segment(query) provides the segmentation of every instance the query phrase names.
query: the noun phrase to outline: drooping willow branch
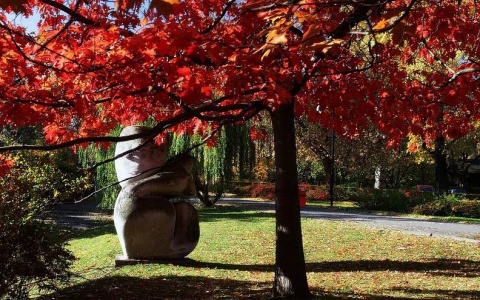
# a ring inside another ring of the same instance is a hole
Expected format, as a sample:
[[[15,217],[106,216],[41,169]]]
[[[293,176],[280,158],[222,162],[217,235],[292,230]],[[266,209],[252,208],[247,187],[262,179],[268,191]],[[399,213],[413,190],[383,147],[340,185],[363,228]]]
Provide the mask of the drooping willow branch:
[[[176,158],[191,152],[193,150],[205,144],[217,134],[224,126],[233,124],[239,121],[246,121],[256,115],[260,111],[260,107],[259,106],[254,108],[254,112],[246,115],[240,114],[236,117],[231,117],[233,118],[223,120],[218,126],[211,131],[209,135],[204,138],[199,142],[191,146],[173,157],[168,159],[165,165],[169,163],[169,161],[175,160]],[[150,136],[142,143],[138,146],[127,151],[121,153],[115,156],[96,163],[88,168],[84,169],[84,171],[92,171],[100,166],[113,161],[138,150],[142,148],[153,140],[155,136]],[[125,179],[120,181],[117,181],[99,189],[80,199],[75,201],[75,203],[79,203],[87,199],[104,190],[112,187],[121,183],[138,177],[148,172],[155,170],[160,170],[164,166],[157,166],[146,170],[134,176]]]

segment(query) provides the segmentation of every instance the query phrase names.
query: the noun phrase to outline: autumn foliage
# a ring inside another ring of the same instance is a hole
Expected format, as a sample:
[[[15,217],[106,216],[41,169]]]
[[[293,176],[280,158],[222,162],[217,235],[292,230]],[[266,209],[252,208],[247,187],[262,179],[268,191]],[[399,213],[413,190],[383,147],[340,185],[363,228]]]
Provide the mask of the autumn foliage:
[[[141,1],[119,1],[120,10],[104,1],[70,1],[63,3],[50,1],[23,1],[23,7],[4,0],[0,4],[6,11],[15,10],[27,15],[40,12],[42,16],[37,32],[33,34],[1,14],[0,60],[1,124],[18,126],[42,124],[47,142],[54,144],[85,137],[106,135],[118,122],[126,125],[152,118],[160,122],[170,119],[189,122],[162,125],[157,131],[166,129],[178,132],[202,132],[206,122],[216,125],[249,119],[261,109],[273,109],[280,104],[295,101],[297,114],[307,114],[310,120],[334,128],[339,132],[355,135],[363,125],[374,123],[395,142],[410,132],[431,137],[441,134],[454,137],[462,135],[471,128],[471,120],[478,118],[477,79],[479,68],[477,39],[479,30],[478,3],[471,1],[391,1],[386,4],[376,1],[354,2],[336,6],[328,1],[304,1],[283,5],[268,1],[243,2],[210,0],[174,2],[169,15],[157,1],[149,8],[141,6]]]

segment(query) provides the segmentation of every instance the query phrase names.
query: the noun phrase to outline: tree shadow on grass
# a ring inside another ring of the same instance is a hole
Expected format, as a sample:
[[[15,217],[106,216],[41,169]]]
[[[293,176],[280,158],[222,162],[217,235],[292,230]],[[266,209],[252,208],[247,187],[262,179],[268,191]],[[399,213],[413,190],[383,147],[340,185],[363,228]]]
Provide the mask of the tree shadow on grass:
[[[161,300],[180,299],[198,300],[213,299],[276,299],[271,297],[271,282],[259,282],[189,276],[163,276],[151,278],[141,278],[130,276],[111,276],[80,283],[60,290],[40,299],[119,299],[138,300],[157,299]],[[315,287],[312,291],[312,299],[370,299],[374,300],[385,299],[417,299],[420,294],[425,299],[477,299],[478,292],[472,291],[422,290],[406,289],[397,289],[392,291],[410,294],[412,296],[393,296],[365,294],[350,292],[327,292]],[[430,298],[426,295],[436,295]]]
[[[171,276],[148,278],[142,278],[127,276],[112,276],[89,281],[68,287],[48,296],[43,299],[126,299],[131,300],[140,299],[144,300],[151,299],[260,299],[269,299],[271,288],[271,283],[260,282],[248,282],[226,279],[216,279],[204,277],[180,276]]]
[[[437,289],[439,290],[418,289],[414,289],[396,288],[391,291],[399,291],[405,294],[411,295],[411,299],[418,298],[418,295],[426,294],[427,295],[435,295],[428,298],[423,297],[423,299],[480,299],[480,290],[473,291],[459,290],[445,290]]]
[[[271,290],[272,282],[266,282],[244,281],[226,278],[212,278],[201,276],[161,276],[149,278],[143,278],[121,275],[112,275],[72,285],[43,298],[46,299],[166,299],[271,299]],[[333,272],[380,271],[387,270],[401,272],[417,272],[454,277],[458,276],[473,277],[480,276],[480,267],[479,262],[463,260],[441,260],[429,262],[414,262],[380,261],[365,260],[361,261],[307,263],[307,272]],[[478,299],[479,290],[468,291],[464,290],[440,290],[410,289],[406,287],[400,287],[389,290],[379,291],[379,294],[359,294],[355,292],[325,292],[319,287],[312,287],[313,299],[416,299],[420,296],[425,299]],[[245,265],[204,262],[188,259],[183,261],[171,262],[170,264],[196,268],[220,269],[256,272],[273,272],[273,265]],[[386,296],[389,292],[400,293],[408,296]]]
[[[171,276],[148,278],[141,278],[129,276],[110,276],[70,286],[40,299],[66,299],[70,300],[91,299],[122,299],[135,300],[139,299],[143,300],[152,299],[165,300],[182,299],[195,300],[218,299],[280,299],[271,296],[271,292],[272,282],[251,282],[234,280],[203,277],[181,276]],[[356,294],[350,293],[327,293],[320,290],[313,290],[311,299],[348,299],[352,298],[361,299],[401,299],[382,296]]]
[[[406,261],[372,260],[306,263],[307,272],[312,273],[343,272],[376,272],[381,271],[410,272],[414,272],[436,276],[473,278],[480,277],[480,261],[460,260],[439,259],[434,261],[424,262]],[[393,296],[365,294],[335,292],[337,293],[327,293],[319,288],[315,288],[311,291],[316,295],[316,299],[416,299],[420,296],[424,299],[480,299],[480,286],[475,290],[430,290],[426,289],[420,290],[411,289],[403,287],[383,291],[383,293],[396,292],[400,292],[410,296]],[[203,268],[233,270],[255,272],[273,272],[273,266],[260,264],[256,265],[241,265],[203,262],[191,260],[188,265],[197,268]]]
[[[319,273],[336,272],[370,272],[385,271],[408,272],[415,272],[424,273],[435,276],[458,277],[471,278],[480,277],[480,261],[460,260],[440,259],[438,260],[424,262],[406,261],[376,260],[337,261],[331,262],[306,263],[306,268],[307,272]],[[197,261],[188,258],[184,260],[174,261],[170,264],[199,268],[246,271],[253,272],[273,272],[273,265],[261,264],[246,265],[240,264],[229,264]]]
[[[436,276],[459,277],[471,278],[472,277],[480,277],[480,261],[441,259],[425,262],[407,261],[373,260],[338,261],[332,262],[307,263],[307,272],[332,272],[383,271],[412,272],[418,272],[425,273]]]

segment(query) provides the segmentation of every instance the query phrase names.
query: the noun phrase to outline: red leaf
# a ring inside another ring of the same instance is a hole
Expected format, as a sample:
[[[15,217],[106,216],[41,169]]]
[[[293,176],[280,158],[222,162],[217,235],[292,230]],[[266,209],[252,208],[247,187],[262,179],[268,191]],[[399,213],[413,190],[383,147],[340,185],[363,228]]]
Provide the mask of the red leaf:
[[[205,86],[201,87],[201,93],[208,97],[210,97],[212,93],[212,88],[208,86]]]
[[[182,67],[177,69],[177,73],[181,75],[182,76],[187,76],[191,74],[191,72],[190,68],[186,67]]]
[[[2,177],[14,166],[14,162],[10,159],[4,156],[5,155],[0,155],[0,177]]]

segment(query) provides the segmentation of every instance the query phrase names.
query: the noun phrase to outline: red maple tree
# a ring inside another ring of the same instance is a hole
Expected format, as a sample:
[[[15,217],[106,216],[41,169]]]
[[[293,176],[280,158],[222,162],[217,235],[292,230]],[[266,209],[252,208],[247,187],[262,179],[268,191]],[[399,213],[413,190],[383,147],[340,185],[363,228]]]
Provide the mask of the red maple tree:
[[[137,137],[112,137],[107,135],[117,124],[130,125],[152,118],[157,124],[144,134],[153,139],[166,131],[207,133],[206,128],[212,129],[248,120],[265,110],[270,112],[275,140],[277,239],[274,288],[275,296],[309,297],[302,242],[298,194],[294,121],[295,115],[306,115],[308,119],[340,133],[354,136],[364,126],[374,124],[396,145],[409,133],[421,135],[428,141],[440,136],[457,137],[469,131],[473,121],[479,119],[478,78],[480,72],[479,19],[480,4],[475,1],[362,0],[358,1],[309,0],[301,1],[241,1],[227,0],[175,1],[155,0],[147,9],[142,0],[120,1],[114,7],[106,1],[0,0],[0,27],[0,126],[42,125],[48,146],[28,145],[1,147],[2,151],[37,149],[50,150],[93,142],[116,142]],[[25,28],[10,21],[5,12],[27,14],[40,13],[42,17],[36,33],[27,33]]]

